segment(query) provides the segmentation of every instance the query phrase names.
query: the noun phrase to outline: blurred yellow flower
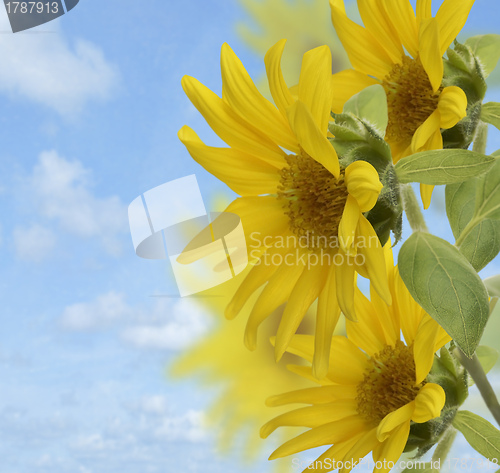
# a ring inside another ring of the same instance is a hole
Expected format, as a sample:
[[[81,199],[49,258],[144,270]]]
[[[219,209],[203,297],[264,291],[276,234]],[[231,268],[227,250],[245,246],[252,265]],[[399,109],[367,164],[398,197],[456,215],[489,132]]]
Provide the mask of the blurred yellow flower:
[[[252,49],[263,56],[270,47],[283,38],[287,38],[287,50],[282,61],[282,69],[285,80],[290,81],[295,80],[300,70],[300,61],[305,52],[318,46],[328,45],[333,53],[333,71],[339,71],[348,66],[348,60],[345,52],[330,22],[328,2],[324,0],[295,0],[291,2],[287,0],[239,0],[250,18],[254,20],[255,25],[249,24],[248,20],[237,24],[237,31],[242,40]],[[259,90],[267,89],[267,83],[259,83]]]
[[[235,439],[241,439],[246,448],[244,453],[250,460],[263,445],[259,435],[259,428],[269,417],[269,410],[264,402],[269,396],[282,389],[295,389],[306,386],[307,381],[296,376],[285,367],[288,362],[300,363],[302,359],[286,353],[282,363],[277,364],[274,359],[272,346],[267,339],[255,352],[249,352],[242,343],[244,324],[244,317],[231,323],[221,323],[220,318],[215,318],[213,330],[176,359],[169,370],[173,377],[189,377],[200,380],[205,387],[220,388],[208,413],[208,420],[211,426],[219,427],[219,446],[222,452],[228,451],[235,445]],[[238,277],[218,287],[204,292],[204,307],[213,313],[221,312],[227,302],[227,297],[220,295],[230,293],[242,281]],[[263,328],[268,338],[275,328],[266,323]]]
[[[221,58],[223,89],[221,98],[192,77],[184,77],[182,82],[184,91],[212,128],[231,148],[217,148],[206,146],[191,128],[184,126],[179,132],[179,137],[195,160],[240,195],[226,210],[241,217],[254,266],[226,309],[227,318],[234,318],[254,291],[266,284],[251,312],[245,331],[245,342],[248,348],[255,349],[257,328],[277,308],[287,302],[278,328],[275,352],[279,361],[310,305],[319,298],[317,313],[315,370],[316,376],[323,377],[327,370],[331,337],[341,311],[348,317],[355,320],[354,291],[356,271],[370,279],[382,298],[389,304],[391,299],[386,280],[383,251],[375,231],[363,214],[375,205],[382,187],[376,170],[366,161],[357,161],[342,170],[334,148],[327,138],[333,92],[330,50],[325,46],[314,49],[304,55],[296,96],[288,88],[281,73],[280,62],[285,43],[283,39],[268,51],[265,60],[270,88],[276,107],[260,94],[242,64],[228,45],[223,44]]]
[[[408,439],[411,422],[423,423],[439,416],[445,402],[445,394],[442,387],[426,380],[433,363],[435,352],[452,339],[411,297],[392,262],[392,254],[389,248],[386,252],[389,272],[389,283],[393,297],[393,305],[387,306],[373,290],[370,301],[357,289],[356,302],[359,324],[346,320],[347,337],[335,336],[332,341],[330,368],[326,377],[318,383],[322,386],[298,390],[271,397],[267,402],[270,406],[281,406],[293,403],[301,403],[310,405],[278,416],[262,427],[261,435],[264,439],[280,426],[302,426],[311,429],[284,443],[272,454],[270,459],[285,457],[315,447],[331,445],[314,463],[314,469],[328,471],[340,467],[340,473],[349,472],[356,463],[371,451],[375,462],[388,466],[399,459]],[[289,351],[311,362],[314,342],[311,336],[296,334],[289,347]],[[301,367],[298,371],[310,378],[311,368]],[[392,468],[383,466],[373,471],[384,473]]]
[[[350,97],[367,86],[378,83],[382,84],[387,94],[389,121],[386,133],[386,140],[391,146],[394,162],[416,152],[443,148],[441,129],[450,129],[466,116],[467,99],[463,90],[455,86],[443,87],[443,55],[464,26],[474,0],[444,0],[435,17],[431,15],[431,0],[417,0],[416,14],[408,0],[388,0],[382,1],[358,0],[358,6],[365,28],[350,20],[346,14],[343,0],[330,0],[333,24],[346,50],[353,68],[334,75],[334,82],[337,92],[334,97],[332,111],[340,113],[344,104]],[[425,209],[430,205],[433,186],[421,184],[421,196]]]

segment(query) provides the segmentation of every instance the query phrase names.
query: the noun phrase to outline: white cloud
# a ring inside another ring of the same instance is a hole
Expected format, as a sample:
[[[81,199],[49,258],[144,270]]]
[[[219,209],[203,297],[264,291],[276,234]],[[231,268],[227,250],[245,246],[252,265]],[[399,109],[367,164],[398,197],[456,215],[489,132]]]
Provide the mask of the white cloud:
[[[127,343],[141,349],[170,350],[174,351],[181,350],[187,347],[208,331],[211,324],[211,319],[202,306],[188,299],[179,299],[174,302],[169,299],[155,299],[153,307],[139,306],[131,306],[126,303],[124,295],[112,291],[106,294],[99,296],[93,301],[76,303],[66,307],[60,319],[63,328],[70,331],[89,331],[109,328],[113,325],[122,327],[121,338]]]
[[[142,399],[141,404],[141,410],[148,414],[162,415],[166,413],[167,409],[167,400],[164,396],[160,395],[155,395],[151,396],[147,396]]]
[[[116,243],[116,234],[128,232],[127,215],[126,207],[117,196],[98,198],[91,193],[89,179],[92,173],[76,160],[70,161],[58,155],[57,151],[46,151],[41,153],[30,178],[30,190],[34,195],[38,204],[40,213],[44,216],[57,221],[63,229],[69,233],[82,238],[98,237],[106,249],[113,254],[118,254],[120,246]]]
[[[56,237],[51,230],[48,229],[37,224],[35,224],[27,228],[16,227],[13,232],[13,238],[16,254],[22,260],[33,262],[41,262],[49,256],[56,244]]]
[[[179,299],[171,309],[157,304],[156,312],[163,310],[165,314],[162,321],[157,321],[154,323],[137,325],[126,328],[122,334],[124,340],[139,348],[170,350],[182,350],[191,344],[208,330],[209,326],[209,319],[206,314],[200,306],[187,299]]]
[[[113,292],[108,293],[100,296],[94,301],[89,303],[79,303],[73,304],[65,308],[60,321],[62,326],[67,330],[76,331],[89,331],[107,327],[114,322],[125,317],[130,313],[130,309],[124,301],[124,295]]]
[[[190,410],[183,415],[175,417],[165,417],[161,420],[160,424],[154,431],[155,436],[162,438],[168,441],[186,441],[196,443],[205,440],[207,433],[204,427],[205,419],[204,413],[200,411]]]
[[[0,34],[0,57],[2,57],[2,67],[0,71],[0,90],[14,96],[22,96],[52,108],[63,115],[73,115],[79,112],[88,100],[100,100],[107,99],[118,84],[117,68],[109,63],[100,49],[90,42],[78,38],[72,46],[58,29],[57,23],[52,22],[46,27],[47,33],[31,34]],[[6,13],[0,11],[0,30],[9,31],[10,27]]]

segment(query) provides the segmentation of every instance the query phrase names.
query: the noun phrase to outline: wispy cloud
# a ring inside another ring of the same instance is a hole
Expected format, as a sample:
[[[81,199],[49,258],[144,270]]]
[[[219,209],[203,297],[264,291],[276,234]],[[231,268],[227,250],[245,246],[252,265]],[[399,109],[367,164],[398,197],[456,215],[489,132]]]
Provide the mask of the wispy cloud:
[[[126,207],[117,196],[97,197],[91,192],[91,171],[87,169],[77,160],[68,160],[52,150],[41,153],[31,175],[28,179],[30,191],[40,215],[56,222],[63,230],[72,235],[83,238],[98,238],[109,253],[118,254],[120,250],[120,246],[117,241],[117,236],[128,232],[127,215]]]
[[[56,235],[49,229],[38,224],[34,224],[29,227],[16,227],[13,232],[13,240],[17,257],[26,261],[38,263],[49,257],[56,245]]]
[[[2,66],[0,70],[0,91],[15,97],[24,97],[54,109],[62,115],[74,115],[80,112],[87,101],[108,99],[119,82],[119,75],[116,67],[107,60],[102,50],[91,42],[79,39],[72,45],[53,22],[45,27],[51,32],[44,34],[32,34],[0,35],[0,57],[2,57]],[[11,30],[6,13],[2,8],[0,12],[0,30],[5,31]]]

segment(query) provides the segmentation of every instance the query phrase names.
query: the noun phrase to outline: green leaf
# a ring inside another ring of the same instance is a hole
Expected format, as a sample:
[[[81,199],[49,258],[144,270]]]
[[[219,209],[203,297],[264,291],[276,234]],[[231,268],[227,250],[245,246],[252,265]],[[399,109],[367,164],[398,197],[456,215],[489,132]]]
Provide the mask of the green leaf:
[[[492,167],[495,162],[495,158],[471,151],[460,149],[445,149],[443,150],[425,151],[411,155],[400,160],[395,166],[398,178],[401,183],[405,183],[416,182],[433,185],[439,185],[450,184],[464,181],[482,174]]]
[[[474,54],[479,60],[481,64],[484,77],[487,77],[495,68],[500,57],[500,35],[496,34],[487,34],[471,37],[465,41],[465,45],[469,46]]]
[[[487,265],[500,252],[500,161],[495,161],[491,169],[484,175],[459,184],[450,185],[446,187],[446,208],[450,225],[460,250],[471,263],[477,272]]]
[[[447,332],[467,356],[472,356],[479,342],[489,315],[489,306],[487,292],[479,276],[467,260],[453,245],[431,234],[420,232],[414,232],[403,245],[399,253],[398,264],[400,274],[406,286],[413,297]]]
[[[483,282],[487,290],[490,297],[500,297],[500,274],[484,279]]]
[[[481,119],[485,122],[490,124],[494,126],[498,129],[500,129],[500,103],[490,102],[483,105],[481,111]]]
[[[462,254],[467,258],[476,271],[480,271],[491,261],[495,258],[500,251],[500,220],[485,219],[473,227],[462,242],[459,249]]]
[[[446,210],[450,225],[456,240],[462,232],[473,216],[475,207],[476,187],[476,179],[472,179],[459,183],[447,185],[445,189]]]
[[[344,106],[343,112],[351,113],[357,117],[374,126],[383,138],[388,122],[387,97],[382,85],[375,84],[366,88],[348,100]]]
[[[458,413],[453,421],[453,426],[462,433],[470,445],[479,453],[491,461],[499,462],[500,456],[500,432],[492,424],[481,417],[469,411],[458,411]]]
[[[475,213],[474,217],[481,220],[487,218],[500,219],[500,161],[498,159],[490,170],[483,178],[479,180],[477,189]]]
[[[495,365],[498,360],[499,352],[495,349],[488,346],[482,345],[477,347],[476,354],[481,365],[485,373],[488,373]]]

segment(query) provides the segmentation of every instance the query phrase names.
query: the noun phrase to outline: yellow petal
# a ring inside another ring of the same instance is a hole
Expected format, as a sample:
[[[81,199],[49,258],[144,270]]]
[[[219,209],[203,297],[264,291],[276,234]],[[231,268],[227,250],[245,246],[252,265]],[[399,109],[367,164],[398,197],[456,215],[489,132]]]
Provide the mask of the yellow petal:
[[[330,0],[331,11],[332,15],[332,21],[338,36],[346,51],[353,68],[368,75],[383,79],[390,72],[393,63],[384,49],[378,42],[376,38],[367,30],[349,19],[346,14],[343,0]]]
[[[202,115],[215,133],[232,148],[239,149],[256,156],[280,168],[287,164],[284,158],[285,153],[276,144],[246,121],[241,118],[229,105],[197,80],[185,75],[182,80],[182,86],[189,99]]]
[[[412,57],[416,58],[418,54],[418,33],[416,17],[412,7],[408,0],[386,0],[385,4],[387,13],[389,13],[400,40]]]
[[[290,92],[284,79],[281,68],[281,59],[286,41],[284,38],[269,49],[265,56],[265,65],[271,94],[278,109],[285,118],[287,118],[286,109],[295,101]]]
[[[376,203],[383,185],[375,168],[369,163],[362,160],[358,160],[349,165],[345,171],[345,181],[349,194],[354,197],[359,205],[361,212],[366,212],[372,209]]]
[[[442,82],[444,66],[443,63],[442,54],[439,47],[439,26],[437,20],[432,18],[421,21],[420,25],[419,34],[419,49],[420,59],[432,85],[434,92],[437,92],[440,87]]]
[[[229,148],[218,148],[206,146],[191,128],[184,126],[178,133],[179,138],[195,161],[202,165],[205,169],[227,185],[235,192],[242,196],[246,196],[275,193],[279,184],[279,172],[277,168],[261,160],[242,151]]]
[[[418,423],[423,423],[440,416],[442,408],[444,407],[445,401],[445,393],[442,387],[433,383],[428,383],[422,387],[415,400],[415,408],[411,420]]]
[[[271,242],[273,237],[282,235],[289,228],[289,219],[283,210],[282,203],[278,201],[275,196],[259,196],[255,197],[244,197],[235,199],[224,211],[233,213],[237,215],[241,218],[243,228],[249,249],[257,249],[266,242],[266,237],[271,235]]]
[[[291,126],[297,137],[301,146],[308,155],[321,164],[337,178],[340,176],[340,167],[337,154],[334,148],[326,137],[326,134],[322,134],[316,125],[310,112],[302,102],[296,101],[287,111]]]
[[[475,0],[444,0],[436,15],[440,28],[440,51],[442,56],[445,53],[447,49],[462,29],[465,24],[470,11]]]
[[[330,445],[344,440],[363,431],[365,427],[365,421],[359,416],[352,416],[333,422],[322,425],[312,429],[286,442],[271,454],[269,458],[271,460],[284,457],[312,448],[325,445]]]
[[[321,46],[305,53],[303,57],[299,83],[298,98],[307,108],[310,112],[317,127],[323,136],[326,136],[329,122],[333,92],[331,77],[332,77],[332,56],[328,46]]]
[[[346,417],[351,417],[357,415],[357,402],[354,398],[347,400],[339,400],[326,404],[305,407],[284,413],[268,422],[260,429],[260,434],[261,438],[266,438],[279,427],[286,426],[297,426],[313,428],[342,419]]]
[[[369,276],[370,282],[373,287],[386,304],[391,305],[392,301],[392,297],[389,289],[383,249],[377,235],[370,222],[362,215],[359,219],[357,231],[357,236],[362,238],[363,245],[357,242],[357,252],[364,256],[365,261],[364,266]]]
[[[421,319],[415,338],[413,350],[416,370],[416,385],[420,384],[426,377],[428,375],[434,360],[434,350],[440,327],[430,316],[426,315]]]
[[[252,268],[244,280],[239,286],[236,292],[227,306],[225,312],[225,317],[228,319],[233,319],[239,313],[246,302],[256,290],[268,281],[273,275],[277,268],[276,266],[268,266],[261,263]]]
[[[365,372],[368,367],[367,356],[347,338],[342,336],[333,336],[332,341],[330,360],[330,364],[328,376],[333,382],[344,385],[358,385],[364,378]]]
[[[324,378],[327,374],[331,343],[332,337],[340,315],[340,310],[336,295],[335,268],[332,264],[328,271],[328,277],[318,300],[318,305],[316,318],[315,341],[315,349],[313,363],[313,373],[319,379]]]
[[[412,139],[411,150],[412,148],[412,153],[416,153],[420,151],[435,149],[430,147],[434,137],[437,133],[441,134],[440,131],[440,112],[437,110],[435,110],[416,131]]]
[[[370,0],[357,0],[358,7],[364,26],[379,42],[389,56],[393,63],[400,63],[404,52],[397,33],[383,5],[383,2]]]
[[[375,462],[380,462],[380,467],[374,469],[373,473],[387,473],[392,469],[387,465],[396,464],[404,449],[409,437],[410,429],[410,421],[407,421],[396,428],[389,438],[382,443],[376,446],[373,451],[373,458]]]
[[[454,86],[443,88],[439,98],[438,109],[440,113],[440,127],[446,129],[453,128],[460,120],[466,116],[467,98],[464,92],[461,88]]]
[[[347,199],[341,219],[339,224],[338,231],[339,244],[345,253],[349,255],[355,256],[355,250],[354,245],[357,225],[361,214],[359,206],[356,200],[353,196],[349,195]]]
[[[314,337],[311,335],[295,334],[288,345],[287,352],[298,356],[311,363],[312,363],[314,350]],[[272,337],[271,342],[274,346],[276,341],[276,337]]]
[[[287,347],[298,328],[305,314],[313,302],[317,299],[321,292],[325,283],[329,268],[320,264],[306,268],[299,278],[292,291],[282,316],[280,324],[277,331],[275,350],[276,361],[279,361],[285,352]]]
[[[432,17],[432,0],[417,0],[416,9],[417,26],[419,24],[420,24],[421,21]]]
[[[383,331],[377,314],[369,300],[366,297],[358,288],[355,288],[355,296],[354,300],[356,313],[359,322],[353,322],[346,319],[346,330],[348,338],[370,356],[381,351],[385,347]]]
[[[348,69],[337,73],[332,76],[333,91],[332,110],[335,113],[341,113],[345,104],[351,97],[367,87],[379,83],[377,80],[365,74],[353,69]]]
[[[240,117],[250,123],[277,144],[295,153],[299,151],[298,143],[289,126],[288,122],[270,102],[262,96],[255,85],[239,59],[227,43],[223,43],[221,54],[221,70],[223,86],[223,98]]]
[[[338,302],[343,313],[349,320],[357,321],[355,310],[354,301],[355,272],[354,265],[350,258],[346,255],[343,255],[345,259],[345,264],[336,264],[335,267],[336,272],[335,277]],[[338,253],[342,255],[342,252]]]
[[[337,443],[333,446],[328,449],[319,457],[314,461],[314,471],[331,471],[331,467],[330,469],[329,466],[341,461],[344,457],[353,447],[359,440],[363,435],[364,431],[358,434],[353,436],[347,440]],[[303,471],[307,473],[307,469]]]
[[[415,400],[386,415],[380,423],[377,429],[377,437],[380,442],[384,441],[390,436],[392,431],[401,425],[407,422],[411,419],[413,414],[415,410]]]
[[[420,187],[420,194],[424,209],[428,209],[430,205],[434,186],[432,185],[422,184],[421,182]]]
[[[271,407],[277,407],[289,404],[301,403],[302,404],[327,404],[339,399],[355,399],[357,395],[357,386],[350,386],[334,385],[332,386],[322,386],[293,391],[271,397],[266,400],[266,406]]]
[[[304,265],[296,265],[288,266],[282,263],[271,277],[256,301],[249,316],[245,330],[244,339],[245,346],[250,350],[255,350],[257,343],[257,331],[261,323],[273,312],[281,305],[287,301],[295,286],[304,271]]]
[[[376,428],[366,431],[359,439],[356,443],[345,455],[342,460],[343,464],[344,464],[343,468],[339,469],[339,473],[347,473],[351,471],[353,467],[357,465],[362,458],[363,458],[378,445],[378,441],[376,435]]]

